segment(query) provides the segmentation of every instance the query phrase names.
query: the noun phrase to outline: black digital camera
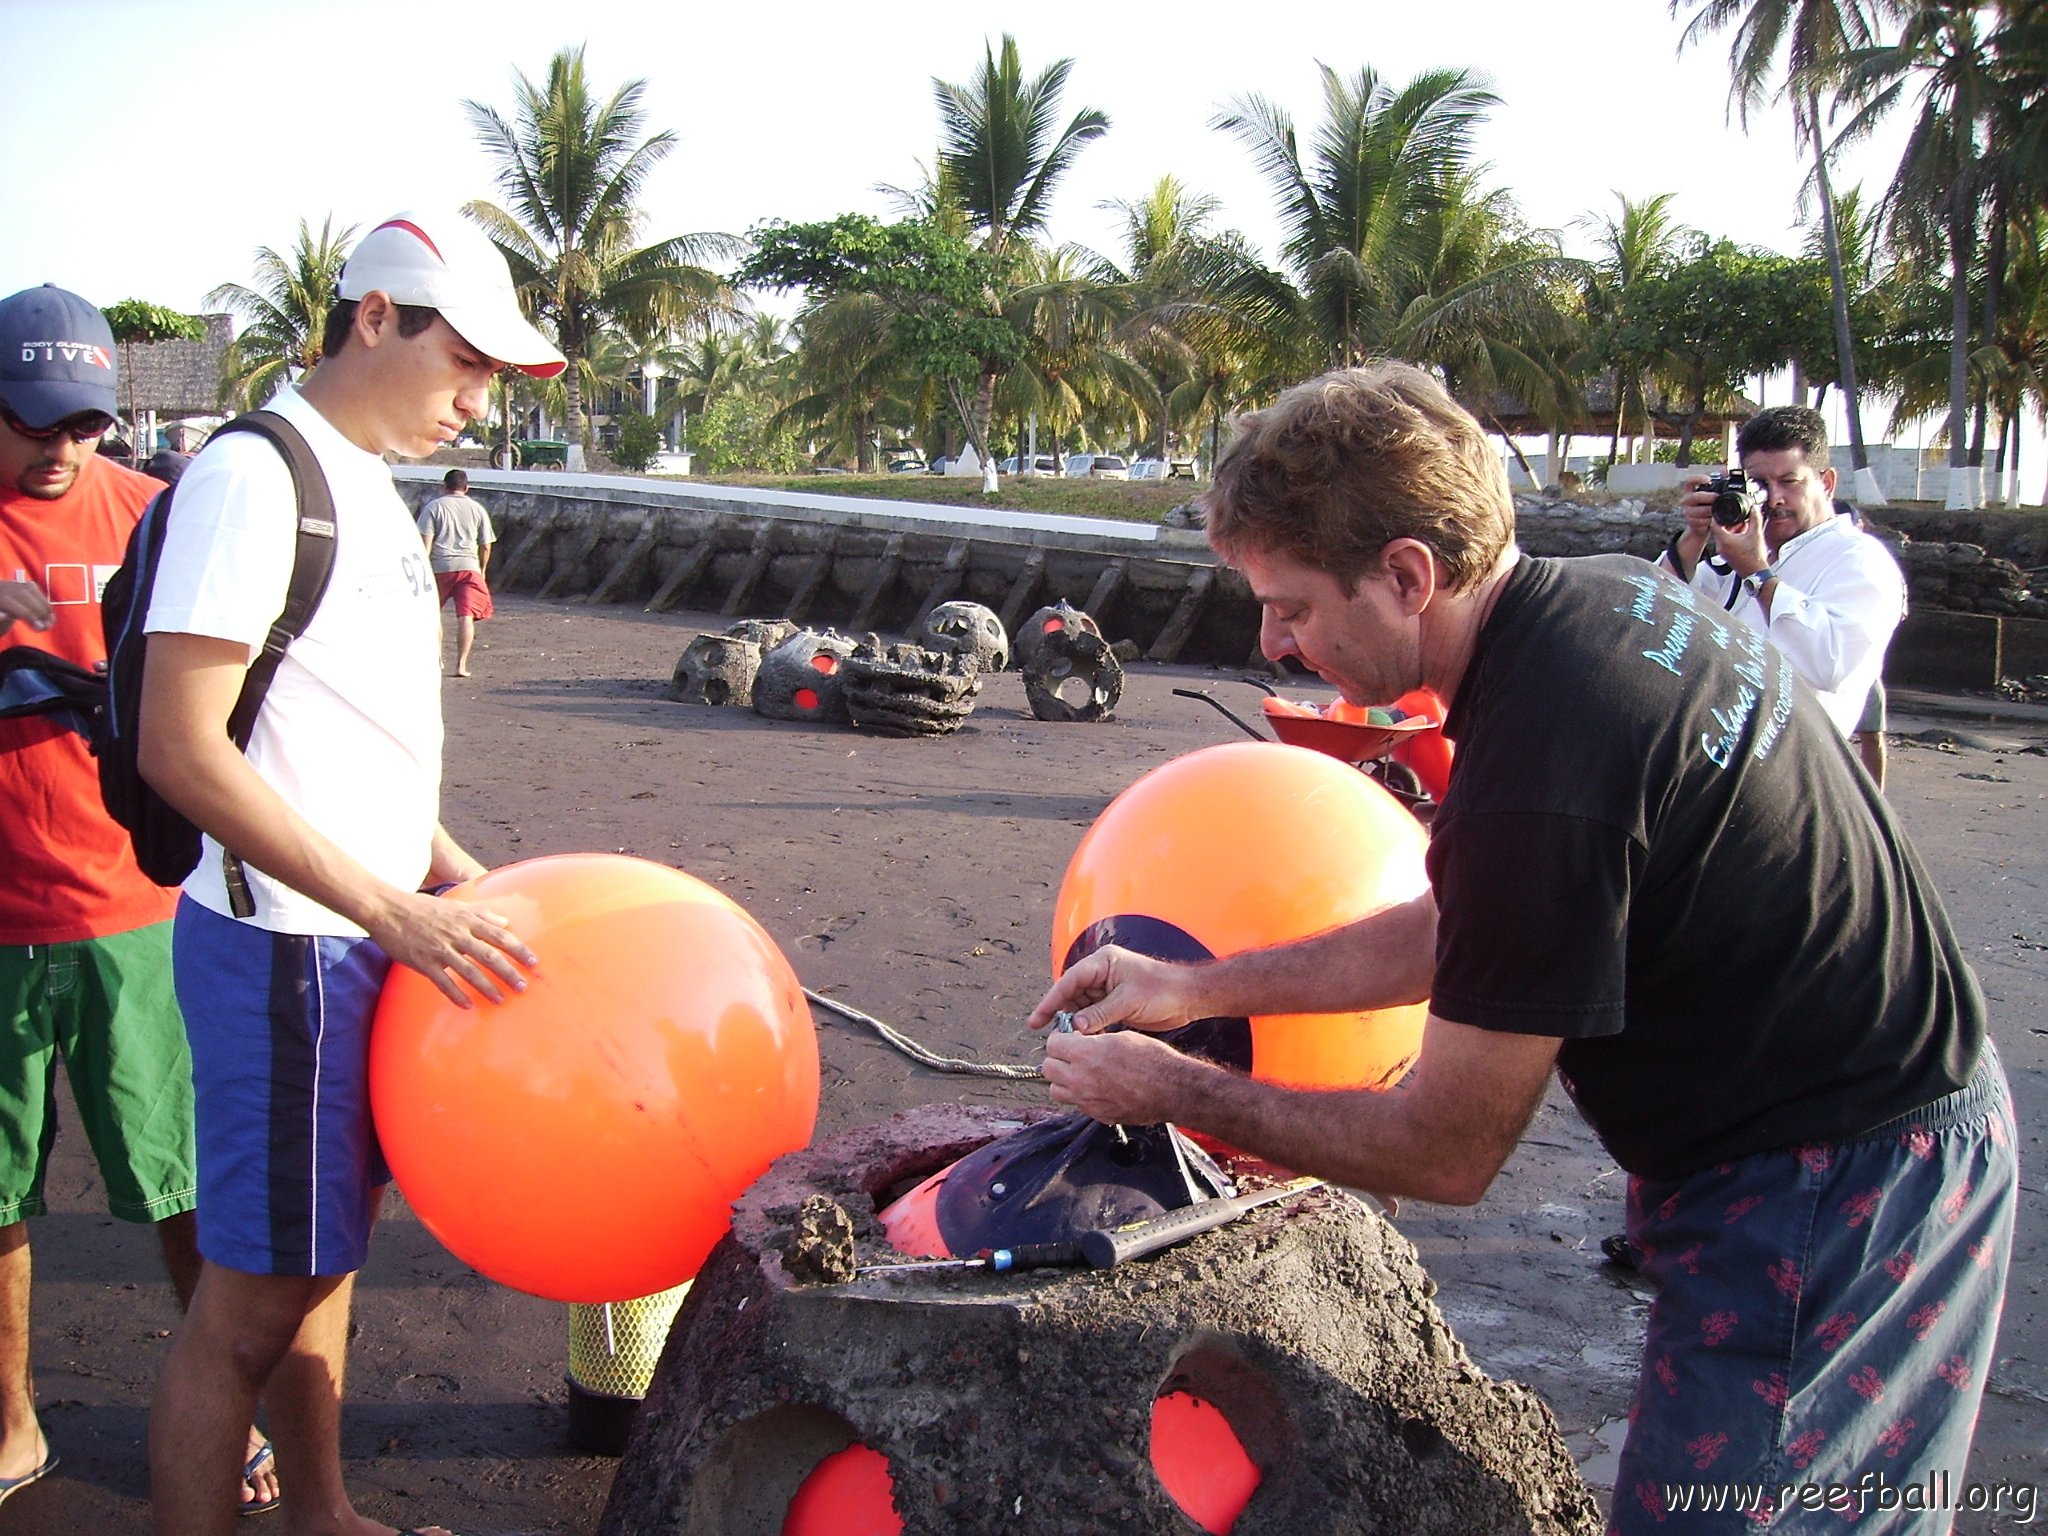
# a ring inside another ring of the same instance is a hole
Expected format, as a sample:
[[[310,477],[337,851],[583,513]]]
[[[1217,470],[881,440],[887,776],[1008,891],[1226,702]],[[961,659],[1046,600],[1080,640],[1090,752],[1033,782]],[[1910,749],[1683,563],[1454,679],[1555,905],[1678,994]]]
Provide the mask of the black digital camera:
[[[1724,473],[1711,477],[1704,488],[1714,496],[1711,512],[1714,523],[1732,529],[1743,526],[1761,506],[1764,498],[1764,488],[1760,485],[1753,485],[1739,468],[1731,468]]]

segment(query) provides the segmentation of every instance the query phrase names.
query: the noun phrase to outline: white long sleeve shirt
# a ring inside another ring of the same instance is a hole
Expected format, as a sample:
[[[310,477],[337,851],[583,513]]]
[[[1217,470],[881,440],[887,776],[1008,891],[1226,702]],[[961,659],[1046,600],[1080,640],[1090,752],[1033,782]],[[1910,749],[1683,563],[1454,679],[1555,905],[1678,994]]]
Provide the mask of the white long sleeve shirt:
[[[1777,577],[1768,614],[1757,598],[1742,590],[1737,574],[1715,572],[1703,558],[1692,573],[1692,587],[1768,638],[1787,658],[1796,672],[1814,691],[1834,724],[1845,736],[1854,732],[1873,684],[1879,679],[1889,641],[1906,611],[1905,579],[1888,548],[1838,514],[1785,542],[1769,562]]]

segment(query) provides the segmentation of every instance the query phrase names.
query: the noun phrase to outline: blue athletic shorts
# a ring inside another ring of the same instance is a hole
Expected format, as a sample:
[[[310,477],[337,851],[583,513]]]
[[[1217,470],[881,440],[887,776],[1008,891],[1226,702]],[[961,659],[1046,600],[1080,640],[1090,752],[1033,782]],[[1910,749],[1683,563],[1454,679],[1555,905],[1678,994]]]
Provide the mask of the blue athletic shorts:
[[[1658,1287],[1609,1524],[1618,1533],[1855,1531],[1858,1536],[1945,1531],[1973,1493],[1964,1476],[1978,1407],[1992,1361],[2012,1244],[2018,1177],[2013,1111],[1998,1056],[1988,1041],[1976,1073],[1967,1086],[1849,1143],[1805,1145],[1713,1167],[1676,1181],[1630,1180],[1627,1226],[1644,1276]]]
[[[174,962],[178,994],[191,1046],[199,1174],[198,1241],[204,1259],[246,1273],[303,1276],[348,1274],[362,1267],[378,1198],[389,1177],[372,1125],[368,1084],[368,1031],[390,959],[370,940],[276,934],[223,916],[183,898],[175,918]]]

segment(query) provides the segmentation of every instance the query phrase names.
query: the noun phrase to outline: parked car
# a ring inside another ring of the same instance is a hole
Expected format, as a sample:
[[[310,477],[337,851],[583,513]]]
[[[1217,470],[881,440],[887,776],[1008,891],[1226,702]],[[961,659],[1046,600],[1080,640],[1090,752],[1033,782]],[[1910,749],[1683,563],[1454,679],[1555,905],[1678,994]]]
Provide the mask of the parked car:
[[[1165,480],[1168,476],[1168,466],[1164,460],[1146,458],[1131,461],[1128,471],[1128,479],[1132,481],[1149,480]]]
[[[1067,455],[1064,472],[1066,477],[1075,478],[1084,478],[1089,476],[1096,455],[1078,453]]]
[[[1041,475],[1054,475],[1060,472],[1056,458],[1050,454],[1038,454],[1034,460],[1033,473]],[[1023,456],[1012,456],[999,461],[998,469],[1001,474],[1015,474],[1020,472],[1020,466],[1023,462]]]
[[[887,469],[888,473],[894,474],[926,472],[927,467],[921,459],[910,457],[898,457],[888,462]]]
[[[1122,456],[1110,455],[1095,455],[1087,472],[1090,478],[1124,480],[1129,478],[1129,464]]]

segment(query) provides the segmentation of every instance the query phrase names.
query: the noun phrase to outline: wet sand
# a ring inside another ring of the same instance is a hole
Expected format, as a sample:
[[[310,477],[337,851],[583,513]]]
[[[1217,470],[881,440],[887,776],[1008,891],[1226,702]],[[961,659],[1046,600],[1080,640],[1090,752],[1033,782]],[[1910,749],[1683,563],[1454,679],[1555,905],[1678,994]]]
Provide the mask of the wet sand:
[[[447,825],[487,863],[564,851],[620,851],[674,864],[726,890],[781,942],[806,986],[885,1019],[940,1053],[1022,1062],[1037,1056],[1020,1023],[1048,979],[1051,906],[1069,855],[1101,806],[1142,771],[1182,751],[1242,737],[1221,715],[1170,690],[1205,687],[1242,715],[1255,713],[1257,693],[1230,672],[1134,665],[1114,723],[1054,726],[1031,718],[1015,673],[990,679],[968,725],[945,740],[894,740],[667,702],[661,692],[685,643],[724,621],[508,597],[481,630],[472,678],[448,680]],[[343,1445],[359,1509],[396,1525],[443,1523],[466,1536],[593,1530],[614,1468],[565,1445],[566,1309],[493,1286],[446,1253],[393,1196],[359,1285]],[[1892,797],[1944,894],[1994,1005],[1994,1028],[2017,1094],[2025,1184],[2012,1287],[1971,1478],[2048,1485],[2048,1147],[2048,756],[2019,750],[2048,738],[2048,727],[1952,724],[1953,751],[1908,741],[1894,746]],[[1492,1374],[1528,1381],[1550,1402],[1590,1479],[1607,1482],[1620,1440],[1647,1299],[1599,1261],[1598,1239],[1619,1227],[1622,1177],[1555,1090],[1516,1156],[1477,1209],[1406,1206],[1399,1221],[1440,1285],[1439,1304],[1477,1361]],[[111,1221],[68,1104],[44,1218],[35,1225],[34,1353],[44,1425],[64,1465],[0,1509],[0,1531],[28,1536],[146,1532],[145,1407],[177,1317],[149,1232]],[[820,1015],[823,1133],[928,1101],[1039,1102],[1039,1086],[929,1072],[859,1028]],[[1966,1514],[1955,1527],[1970,1536],[2023,1529],[2011,1521]],[[1903,734],[1937,728],[1932,720],[1900,719]]]

